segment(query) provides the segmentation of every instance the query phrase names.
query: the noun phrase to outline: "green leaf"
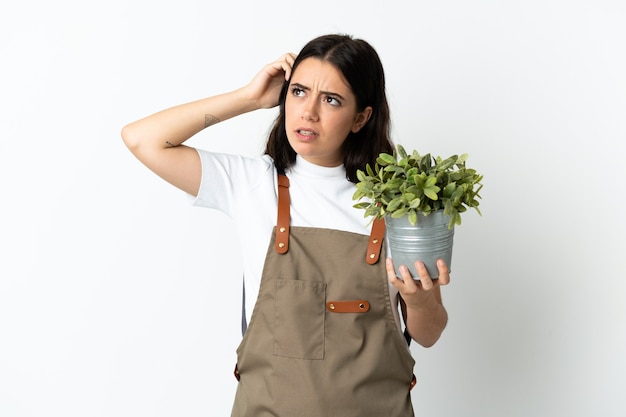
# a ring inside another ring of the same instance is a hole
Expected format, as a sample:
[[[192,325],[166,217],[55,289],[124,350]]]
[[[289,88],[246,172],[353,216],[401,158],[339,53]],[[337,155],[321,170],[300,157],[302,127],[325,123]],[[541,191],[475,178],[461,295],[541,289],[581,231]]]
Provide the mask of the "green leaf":
[[[392,212],[405,204],[401,196],[390,201],[386,209],[387,211]]]
[[[450,157],[445,160],[438,163],[437,169],[441,171],[445,171],[448,170],[453,167],[456,163],[457,159],[456,155],[451,157]]]
[[[377,161],[382,165],[386,165],[395,164],[397,159],[393,156],[386,153],[381,153],[378,158]]]
[[[404,168],[397,166],[393,165],[389,165],[383,168],[385,172],[390,172],[398,174],[398,173],[402,174],[405,172]]]
[[[421,203],[421,199],[419,198],[415,198],[409,202],[409,206],[411,209],[415,209],[419,208],[419,207]]]
[[[400,218],[404,216],[408,211],[409,209],[405,207],[403,208],[398,210],[391,213],[391,217],[394,218]]]
[[[437,178],[431,176],[426,179],[424,186],[426,188],[434,187],[437,182]],[[439,191],[439,190],[440,189],[436,190]]]
[[[424,190],[423,189],[425,195],[432,200],[438,200],[438,194],[437,194],[440,189],[440,188],[436,186],[433,186],[429,187],[425,187]]]
[[[442,199],[446,200],[450,198],[451,194],[452,195],[456,188],[456,184],[454,183],[449,183],[444,187],[442,193],[441,191],[441,195]]]
[[[407,154],[407,153],[402,145],[398,144],[396,147],[398,154],[401,159],[406,159],[408,155]]]

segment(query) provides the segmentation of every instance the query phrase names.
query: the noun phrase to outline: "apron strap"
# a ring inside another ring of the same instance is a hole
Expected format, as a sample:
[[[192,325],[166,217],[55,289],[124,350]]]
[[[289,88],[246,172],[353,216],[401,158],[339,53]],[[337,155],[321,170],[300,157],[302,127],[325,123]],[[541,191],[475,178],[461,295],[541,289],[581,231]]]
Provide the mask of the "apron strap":
[[[284,174],[278,174],[278,209],[276,231],[276,238],[275,249],[277,253],[282,254],[288,252],[289,240],[290,213],[289,179]]]
[[[290,212],[289,180],[286,175],[278,174],[278,207],[275,249],[277,253],[282,254],[288,252],[289,244]],[[373,223],[367,249],[366,262],[369,264],[376,264],[379,259],[381,251],[383,239],[386,229],[384,219],[376,218]]]
[[[366,262],[371,265],[372,265],[378,262],[381,251],[382,243],[386,228],[385,224],[384,219],[378,217],[374,219],[372,227],[369,241],[366,256]]]

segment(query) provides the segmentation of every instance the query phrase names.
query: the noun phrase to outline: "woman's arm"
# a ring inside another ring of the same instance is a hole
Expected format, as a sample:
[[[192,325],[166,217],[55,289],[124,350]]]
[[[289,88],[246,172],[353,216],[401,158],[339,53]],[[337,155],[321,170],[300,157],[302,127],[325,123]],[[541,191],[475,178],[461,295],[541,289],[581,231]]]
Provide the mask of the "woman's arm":
[[[122,130],[122,137],[127,147],[141,162],[158,175],[175,186],[192,195],[197,195],[201,178],[201,162],[195,149],[182,145],[185,141],[207,127],[230,118],[258,109],[276,107],[284,80],[288,79],[295,56],[291,54],[286,54],[276,61],[267,65],[245,86],[234,91],[169,108],[126,125]]]
[[[391,284],[398,289],[403,305],[402,311],[405,316],[406,327],[411,337],[422,346],[427,347],[434,345],[441,335],[446,326],[448,318],[447,312],[443,305],[441,295],[440,286],[449,284],[450,279],[448,268],[442,260],[438,261],[439,279],[431,279],[423,263],[419,262],[414,263],[419,275],[419,281],[413,279],[405,266],[400,267],[402,279],[397,278],[392,260],[388,257],[386,265],[388,277]]]

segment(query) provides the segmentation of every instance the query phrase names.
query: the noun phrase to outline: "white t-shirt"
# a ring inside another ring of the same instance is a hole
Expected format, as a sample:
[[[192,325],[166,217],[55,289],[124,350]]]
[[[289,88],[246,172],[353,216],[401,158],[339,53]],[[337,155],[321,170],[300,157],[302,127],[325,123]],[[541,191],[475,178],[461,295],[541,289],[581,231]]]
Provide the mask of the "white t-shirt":
[[[219,210],[233,219],[235,229],[241,248],[245,286],[245,300],[246,322],[249,322],[258,293],[267,250],[277,215],[277,174],[272,158],[266,155],[258,158],[252,158],[235,155],[214,153],[198,149],[202,165],[202,178],[198,195],[193,205]],[[291,213],[291,226],[297,226],[333,229],[368,235],[371,228],[370,219],[364,217],[364,211],[354,208],[353,194],[356,186],[348,180],[343,166],[327,168],[313,164],[298,156],[293,167],[286,172],[290,182]],[[397,290],[390,284],[391,305],[396,305]],[[394,309],[399,327],[399,317]]]

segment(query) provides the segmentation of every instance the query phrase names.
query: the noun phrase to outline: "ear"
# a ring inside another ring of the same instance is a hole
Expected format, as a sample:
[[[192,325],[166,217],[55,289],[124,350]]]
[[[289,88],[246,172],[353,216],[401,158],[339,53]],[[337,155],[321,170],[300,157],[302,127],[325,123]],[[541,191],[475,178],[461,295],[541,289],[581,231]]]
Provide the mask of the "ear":
[[[367,106],[362,112],[357,113],[351,130],[353,133],[357,133],[367,122],[370,118],[373,110],[371,106]]]

